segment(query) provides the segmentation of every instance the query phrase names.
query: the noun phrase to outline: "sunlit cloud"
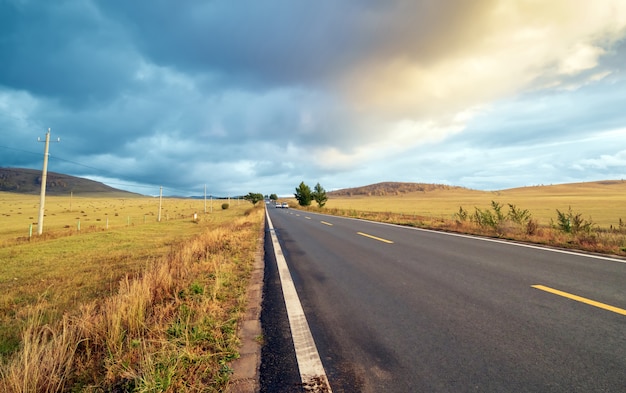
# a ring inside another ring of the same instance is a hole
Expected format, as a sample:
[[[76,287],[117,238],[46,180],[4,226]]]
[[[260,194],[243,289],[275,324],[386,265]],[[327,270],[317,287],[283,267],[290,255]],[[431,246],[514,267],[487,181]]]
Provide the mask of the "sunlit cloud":
[[[184,193],[196,192],[206,181],[215,192],[246,193],[257,184],[266,192],[287,193],[302,180],[332,182],[334,188],[388,180],[436,182],[491,189],[510,186],[619,176],[626,139],[620,132],[626,123],[623,105],[626,99],[626,2],[618,0],[527,0],[431,1],[393,0],[382,2],[347,1],[306,3],[244,0],[236,3],[189,0],[184,7],[169,2],[67,1],[61,6],[52,3],[0,2],[0,126],[11,139],[0,153],[0,166],[41,167],[35,139],[49,127],[63,140],[52,153],[79,164],[60,160],[52,163],[66,173],[154,185],[159,183]]]
[[[347,74],[345,90],[350,99],[369,110],[377,110],[406,116],[435,117],[471,106],[483,104],[518,92],[539,87],[559,86],[564,82],[560,75],[569,77],[597,67],[602,56],[607,54],[623,38],[626,25],[626,2],[603,2],[591,4],[583,1],[558,1],[548,2],[528,1],[500,2],[476,17],[471,29],[461,27],[455,40],[446,40],[447,47],[430,58],[418,52],[388,54],[379,58],[374,54],[365,66],[358,65]],[[431,40],[436,42],[441,38],[436,35],[416,35],[415,40]],[[594,80],[611,72],[604,70],[588,77]]]

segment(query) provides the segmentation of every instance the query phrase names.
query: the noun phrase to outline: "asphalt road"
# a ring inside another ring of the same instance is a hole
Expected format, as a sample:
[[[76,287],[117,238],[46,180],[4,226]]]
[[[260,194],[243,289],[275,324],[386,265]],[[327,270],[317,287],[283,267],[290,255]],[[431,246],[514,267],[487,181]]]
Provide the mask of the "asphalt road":
[[[269,207],[269,212],[294,281],[333,392],[626,392],[626,315],[620,314],[626,307],[626,263],[472,238]],[[262,316],[265,344],[262,350],[261,383],[263,392],[298,392],[298,375],[275,266],[270,252],[266,251],[265,289]]]

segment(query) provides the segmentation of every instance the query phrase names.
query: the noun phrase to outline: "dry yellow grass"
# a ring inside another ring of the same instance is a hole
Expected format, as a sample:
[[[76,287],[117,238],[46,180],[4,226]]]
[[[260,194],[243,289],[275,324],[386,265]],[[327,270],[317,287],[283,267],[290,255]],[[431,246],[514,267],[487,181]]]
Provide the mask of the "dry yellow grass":
[[[603,182],[579,183],[561,185],[528,187],[490,192],[462,189],[439,190],[390,196],[376,196],[330,197],[326,205],[329,208],[373,212],[383,212],[409,214],[426,217],[451,219],[461,206],[466,210],[473,213],[475,206],[482,209],[489,208],[491,201],[496,201],[502,204],[513,204],[520,208],[529,210],[533,216],[541,225],[548,225],[551,219],[556,221],[556,210],[567,211],[570,205],[576,213],[582,213],[585,219],[590,219],[601,227],[606,228],[619,226],[619,219],[626,220],[626,181],[607,181]]]
[[[165,199],[162,223],[156,222],[155,200],[139,198],[130,200],[85,199],[77,202],[93,208],[84,212],[90,218],[121,210],[129,216],[142,218],[147,210],[155,211],[154,218],[116,225],[83,229],[65,228],[64,221],[47,220],[46,233],[29,241],[16,234],[16,227],[22,227],[24,211],[35,208],[32,198],[0,193],[0,210],[4,224],[0,230],[0,355],[0,390],[13,392],[70,390],[75,391],[100,391],[131,389],[138,391],[179,391],[184,387],[204,386],[210,389],[225,385],[229,374],[226,362],[236,356],[236,323],[244,297],[249,272],[263,215],[246,202],[231,201],[231,209],[224,210],[214,201],[213,214],[203,214],[203,201]],[[46,218],[64,216],[65,200],[50,197]],[[191,219],[194,212],[200,213],[197,222]]]
[[[44,300],[50,305],[46,308],[47,318],[56,318],[82,302],[99,298],[116,290],[118,280],[125,275],[133,276],[144,267],[147,261],[168,253],[173,245],[216,225],[235,219],[250,207],[249,203],[232,202],[233,209],[215,209],[216,200],[212,214],[204,214],[204,201],[166,198],[163,202],[162,221],[157,223],[158,199],[152,198],[111,199],[105,198],[73,198],[71,213],[69,209],[69,197],[47,197],[43,236],[35,235],[28,241],[28,225],[33,217],[37,217],[39,197],[0,192],[0,335],[0,355],[12,351],[17,345],[16,338],[28,307]],[[82,217],[81,232],[74,225],[76,217]],[[200,213],[198,222],[191,219],[194,213]],[[110,217],[109,229],[105,230],[106,217]]]
[[[506,238],[514,240],[623,256],[626,255],[626,181],[620,180],[545,186],[528,187],[491,192],[445,187],[424,192],[394,192],[393,188],[386,192],[381,192],[379,183],[376,193],[383,196],[330,196],[323,211],[327,213],[364,219],[432,229]],[[359,193],[369,193],[365,186]],[[315,206],[306,209],[319,210]],[[402,189],[411,189],[405,185]]]
[[[80,220],[80,231],[99,230],[118,228],[156,222],[159,211],[159,199],[149,197],[114,198],[81,196],[47,196],[44,223],[44,235],[51,236],[78,231],[78,224]],[[28,237],[30,224],[33,224],[33,233],[36,234],[40,200],[39,196],[0,192],[0,242],[13,240],[19,237]],[[161,213],[161,222],[186,218],[190,218],[195,212],[203,216],[205,200],[170,198],[163,198]],[[207,212],[211,211],[218,213],[221,209],[222,200],[206,200]],[[231,207],[243,206],[248,203],[243,201],[231,200]]]

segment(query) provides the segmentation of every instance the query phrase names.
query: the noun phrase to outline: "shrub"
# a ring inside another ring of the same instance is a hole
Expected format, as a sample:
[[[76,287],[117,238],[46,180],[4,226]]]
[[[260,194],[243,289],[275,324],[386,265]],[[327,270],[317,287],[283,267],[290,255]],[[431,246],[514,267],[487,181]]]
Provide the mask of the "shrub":
[[[468,217],[468,213],[466,209],[465,211],[461,205],[459,208],[459,212],[454,214],[456,215],[454,216],[459,220],[457,221],[463,222],[467,221]]]
[[[229,208],[229,203],[223,203],[221,206],[222,209],[225,210]]]
[[[482,228],[489,228],[500,234],[509,233],[513,231],[523,231],[530,235],[535,234],[538,227],[537,221],[532,221],[530,212],[526,209],[521,209],[512,204],[508,204],[509,210],[507,214],[502,212],[503,205],[495,201],[491,201],[491,210],[483,210],[476,207],[474,213],[471,217],[472,221]],[[461,207],[455,215],[461,222],[467,220],[468,213]]]
[[[586,220],[582,218],[582,213],[574,213],[572,210],[571,205],[567,212],[562,212],[557,209],[557,222],[554,226],[560,230],[566,233],[576,234],[582,232],[589,233],[593,227],[594,223],[590,220]]]
[[[505,217],[501,211],[502,205],[496,201],[492,201],[491,204],[493,211],[487,210],[482,210],[478,208],[475,208],[475,212],[473,217],[473,221],[479,226],[484,228],[487,227],[497,230],[498,226],[503,222]]]
[[[526,231],[525,231],[527,235],[532,236],[537,234],[539,226],[537,221],[532,219],[529,219],[526,224]]]
[[[509,211],[507,216],[510,220],[519,225],[522,226],[526,224],[531,220],[531,216],[530,212],[526,209],[518,209],[514,204],[508,204],[509,208]]]

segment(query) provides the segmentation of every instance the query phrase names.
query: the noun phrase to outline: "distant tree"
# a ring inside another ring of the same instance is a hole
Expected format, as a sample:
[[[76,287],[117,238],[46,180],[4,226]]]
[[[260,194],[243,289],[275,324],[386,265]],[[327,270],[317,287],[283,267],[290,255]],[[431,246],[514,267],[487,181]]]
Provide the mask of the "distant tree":
[[[314,189],[312,193],[312,197],[316,202],[320,208],[324,206],[326,203],[328,199],[325,189],[321,186],[319,182],[318,182],[314,188]]]
[[[254,204],[255,205],[260,201],[264,199],[263,194],[250,192],[250,193],[243,197],[247,200]]]
[[[310,206],[312,199],[312,193],[310,187],[303,182],[301,182],[299,186],[295,189],[297,191],[294,195],[300,206]]]
[[[278,196],[274,193],[270,195],[269,198],[269,199],[274,201],[278,200]]]

